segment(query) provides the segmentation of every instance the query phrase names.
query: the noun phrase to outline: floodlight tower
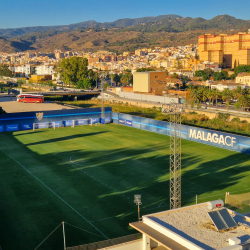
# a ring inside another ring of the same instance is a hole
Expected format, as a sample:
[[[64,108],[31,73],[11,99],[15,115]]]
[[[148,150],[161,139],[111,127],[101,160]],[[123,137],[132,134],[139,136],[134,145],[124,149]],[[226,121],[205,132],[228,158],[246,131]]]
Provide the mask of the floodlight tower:
[[[103,91],[104,85],[104,79],[106,78],[106,74],[102,73],[104,74],[101,74],[101,98],[102,102],[101,109],[101,118],[102,120],[105,119],[104,104],[104,95]]]
[[[170,120],[169,118],[170,126],[170,209],[174,209],[182,207],[181,206],[181,115],[182,109],[178,109],[177,105],[175,105],[174,109],[169,106],[169,110]]]

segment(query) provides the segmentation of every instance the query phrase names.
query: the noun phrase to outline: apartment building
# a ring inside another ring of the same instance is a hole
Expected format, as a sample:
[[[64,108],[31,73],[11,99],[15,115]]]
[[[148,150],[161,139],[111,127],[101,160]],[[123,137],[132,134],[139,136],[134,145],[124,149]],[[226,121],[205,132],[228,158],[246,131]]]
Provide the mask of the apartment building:
[[[31,65],[29,64],[25,64],[27,65],[20,65],[13,67],[11,67],[11,71],[15,73],[18,73],[26,76],[27,77],[30,73],[31,75]]]
[[[201,61],[211,61],[220,64],[224,62],[226,63],[226,67],[234,68],[236,66],[246,64],[250,64],[250,34],[244,33],[240,33],[232,35],[223,34],[219,35],[215,35],[207,34],[199,36],[198,45],[199,56]]]
[[[250,86],[250,73],[242,72],[244,73],[239,73],[235,79],[236,83],[244,84],[245,85]]]
[[[40,65],[36,67],[36,75],[52,75],[53,73],[54,66],[53,65],[43,64],[45,65]]]
[[[135,72],[133,75],[133,91],[136,92],[150,93],[151,92],[161,92],[166,90],[166,72],[164,71],[150,71],[148,72]]]
[[[105,62],[110,62],[117,61],[117,56],[115,55],[103,55],[102,57],[102,61]]]

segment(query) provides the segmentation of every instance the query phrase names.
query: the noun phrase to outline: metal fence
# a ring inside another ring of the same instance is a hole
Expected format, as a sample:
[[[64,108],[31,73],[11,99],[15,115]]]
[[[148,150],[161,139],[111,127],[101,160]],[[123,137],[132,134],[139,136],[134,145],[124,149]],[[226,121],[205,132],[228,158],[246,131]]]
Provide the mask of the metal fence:
[[[137,240],[142,238],[142,234],[141,233],[137,233],[135,234],[129,235],[117,238],[107,240],[93,243],[87,244],[71,247],[67,247],[67,250],[95,250],[109,247],[120,244],[126,243]]]

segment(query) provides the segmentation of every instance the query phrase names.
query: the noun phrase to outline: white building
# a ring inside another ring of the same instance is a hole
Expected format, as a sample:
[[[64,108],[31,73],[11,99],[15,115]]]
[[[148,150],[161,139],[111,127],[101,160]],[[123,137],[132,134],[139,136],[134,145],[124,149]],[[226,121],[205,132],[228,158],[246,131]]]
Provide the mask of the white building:
[[[228,88],[230,90],[236,89],[238,86],[242,88],[242,89],[246,88],[246,86],[242,84],[238,83],[230,82],[221,82],[215,83],[215,82],[210,84],[211,88],[212,89],[216,89],[220,91],[224,91],[223,90]]]
[[[11,68],[12,72],[17,73],[19,73],[26,76],[27,77],[30,73],[31,75],[31,65],[29,64],[25,64],[27,65],[22,65],[16,66]]]
[[[36,75],[52,75],[53,73],[54,66],[53,65],[45,64],[44,65],[40,65],[36,67]]]
[[[235,79],[236,81],[236,83],[244,84],[245,85],[250,86],[250,73],[245,73],[246,72],[242,73],[239,73]]]

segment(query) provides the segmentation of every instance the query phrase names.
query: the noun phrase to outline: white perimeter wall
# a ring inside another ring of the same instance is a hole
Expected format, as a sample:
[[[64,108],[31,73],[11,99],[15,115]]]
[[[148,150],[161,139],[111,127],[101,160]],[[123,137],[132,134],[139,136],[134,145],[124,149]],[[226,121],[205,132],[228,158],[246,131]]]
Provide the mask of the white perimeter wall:
[[[171,97],[158,96],[150,95],[140,94],[128,92],[119,92],[118,95],[122,98],[130,99],[134,100],[143,101],[147,101],[159,103],[163,103],[167,104],[174,103],[178,103],[178,97]]]
[[[119,250],[143,250],[143,239],[138,239],[140,240],[136,240],[134,241],[128,242],[121,244],[109,247],[103,248],[102,249]]]

